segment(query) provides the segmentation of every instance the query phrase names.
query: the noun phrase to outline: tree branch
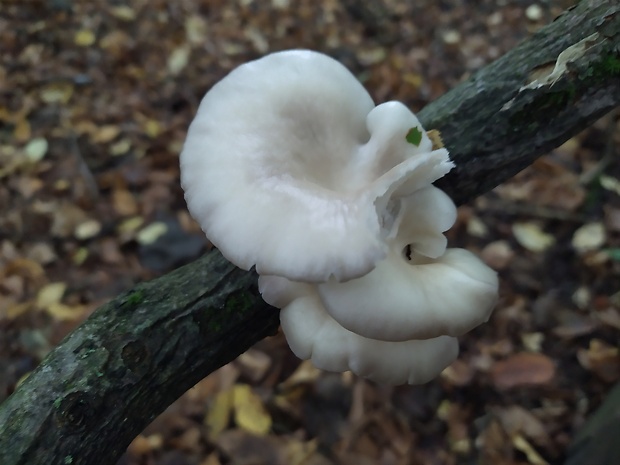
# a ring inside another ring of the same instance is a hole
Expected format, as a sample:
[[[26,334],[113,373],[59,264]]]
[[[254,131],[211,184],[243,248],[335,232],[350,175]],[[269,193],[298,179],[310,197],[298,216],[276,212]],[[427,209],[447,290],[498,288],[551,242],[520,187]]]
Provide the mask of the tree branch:
[[[179,396],[212,371],[229,362],[265,336],[277,332],[278,312],[261,301],[256,288],[256,275],[236,269],[215,250],[200,259],[165,276],[140,285],[98,309],[85,323],[68,336],[0,407],[0,465],[99,465],[115,463],[134,437]],[[466,202],[511,177],[539,156],[568,139],[620,103],[620,8],[615,0],[582,0],[578,6],[423,110],[419,116],[426,129],[438,128],[458,167],[439,184],[459,203]],[[570,48],[570,64],[555,63],[560,54]],[[541,85],[532,84],[537,75]]]

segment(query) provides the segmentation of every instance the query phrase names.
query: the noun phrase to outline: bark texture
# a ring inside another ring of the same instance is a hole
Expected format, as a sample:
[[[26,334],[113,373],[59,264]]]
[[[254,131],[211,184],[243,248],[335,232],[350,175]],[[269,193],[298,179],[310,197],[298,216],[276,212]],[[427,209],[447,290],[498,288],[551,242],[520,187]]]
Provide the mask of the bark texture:
[[[230,264],[215,250],[200,259],[165,276],[140,285],[98,309],[84,324],[67,337],[0,407],[0,465],[114,465],[133,438],[178,397],[204,377],[248,349],[251,345],[278,330],[278,312],[264,303],[257,294],[255,273],[241,271]],[[418,116],[427,129],[438,128],[457,166],[440,185],[460,204],[494,187],[530,164],[535,158],[568,139],[620,103],[620,7],[617,0],[585,0],[519,46],[423,110]]]

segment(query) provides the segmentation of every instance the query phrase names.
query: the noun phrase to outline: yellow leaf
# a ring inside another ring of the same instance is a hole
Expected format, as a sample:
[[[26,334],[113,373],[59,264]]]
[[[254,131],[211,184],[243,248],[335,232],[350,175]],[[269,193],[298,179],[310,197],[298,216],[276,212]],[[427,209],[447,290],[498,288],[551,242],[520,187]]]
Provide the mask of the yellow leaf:
[[[32,306],[32,302],[28,301],[28,302],[19,303],[12,306],[8,308],[5,315],[0,312],[0,319],[5,317],[9,319],[14,319],[21,315],[26,313],[31,310]]]
[[[200,44],[204,44],[207,38],[207,34],[208,30],[207,22],[200,16],[196,15],[192,15],[186,19],[185,24],[186,36],[189,42],[196,45]]]
[[[21,119],[16,122],[14,130],[13,135],[18,142],[26,142],[31,136],[31,125],[27,119]]]
[[[252,392],[251,387],[246,384],[236,384],[233,389],[233,398],[234,416],[237,426],[246,431],[253,434],[262,436],[267,434],[270,430],[272,422],[271,417],[264,407],[259,396]]]
[[[96,129],[96,130],[92,135],[91,139],[93,143],[106,143],[111,141],[117,137],[121,131],[121,127],[114,125],[104,125]]]
[[[73,93],[74,88],[70,83],[64,82],[56,82],[45,86],[41,91],[40,95],[43,102],[50,104],[53,103],[59,103],[66,104],[70,99]]]
[[[215,397],[212,405],[205,418],[205,424],[208,428],[211,437],[215,438],[226,429],[229,424],[233,398],[233,390],[226,390],[218,393]]]
[[[66,290],[67,285],[63,282],[58,282],[52,283],[46,285],[40,289],[37,295],[36,302],[37,307],[41,309],[47,309],[49,306],[60,302]]]
[[[299,385],[303,385],[315,381],[318,377],[320,375],[321,371],[314,366],[310,360],[307,360],[302,362],[291,376],[285,381],[280,385],[280,388],[286,390],[294,387]]]
[[[521,435],[517,434],[512,440],[514,447],[519,450],[525,454],[527,458],[529,463],[533,465],[549,465],[547,461],[544,460],[525,438]]]
[[[157,137],[161,132],[162,130],[161,126],[158,121],[152,119],[145,122],[144,129],[145,133],[150,137],[153,138]]]
[[[134,216],[136,217],[129,218],[120,223],[118,227],[117,226],[117,231],[121,234],[126,234],[135,232],[139,228],[141,227],[144,222],[144,218],[139,216]]]
[[[79,266],[83,264],[85,262],[89,255],[88,249],[85,247],[80,247],[80,248],[76,250],[72,257],[72,260],[75,265]]]
[[[515,238],[519,244],[528,250],[534,252],[542,252],[544,251],[555,243],[555,237],[552,235],[545,232],[535,223],[515,223],[513,226],[512,231]]]
[[[318,448],[318,437],[308,442],[303,442],[296,439],[292,439],[287,443],[286,448],[287,463],[290,465],[301,465],[310,462],[311,457],[315,454]]]
[[[46,308],[47,313],[56,319],[61,321],[70,320],[76,320],[83,316],[85,309],[85,307],[81,305],[70,306],[65,304],[59,303],[54,303]]]
[[[128,139],[121,139],[121,140],[113,144],[110,148],[110,154],[113,156],[118,156],[126,154],[130,149],[131,147],[131,141]]]
[[[132,21],[136,18],[136,14],[134,10],[130,7],[126,5],[120,5],[122,6],[112,7],[111,10],[112,15],[121,20],[126,21]]]
[[[166,224],[162,222],[154,222],[147,226],[138,233],[136,238],[138,242],[143,245],[147,245],[155,243],[160,237],[166,233],[168,228]]]
[[[77,239],[81,240],[85,240],[90,239],[98,235],[102,227],[101,223],[94,219],[89,219],[82,222],[77,225],[74,231],[74,235]]]
[[[87,47],[95,43],[96,37],[93,31],[87,29],[83,29],[75,33],[74,38],[74,43],[79,46]]]
[[[177,48],[173,50],[168,59],[168,63],[167,64],[169,72],[173,75],[179,74],[186,66],[188,64],[190,52],[190,48],[184,45]]]
[[[586,223],[576,230],[572,239],[572,245],[578,252],[583,253],[600,249],[606,241],[606,232],[605,227],[602,222]]]

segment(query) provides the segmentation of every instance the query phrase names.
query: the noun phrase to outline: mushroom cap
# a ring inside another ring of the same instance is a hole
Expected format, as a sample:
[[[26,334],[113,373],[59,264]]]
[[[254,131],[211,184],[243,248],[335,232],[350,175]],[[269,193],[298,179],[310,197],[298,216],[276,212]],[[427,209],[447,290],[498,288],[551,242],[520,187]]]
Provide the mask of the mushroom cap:
[[[318,284],[318,292],[327,312],[343,327],[364,337],[389,341],[399,341],[434,338],[441,335],[458,336],[487,321],[497,301],[498,278],[495,272],[484,264],[472,253],[463,249],[449,249],[440,257],[431,261],[420,258],[409,261],[400,254],[392,253],[367,275],[344,283],[330,282]]]
[[[331,278],[344,281],[365,275],[389,253],[385,238],[393,236],[402,197],[426,186],[449,171],[453,166],[445,149],[432,151],[432,145],[415,116],[400,103],[390,102],[375,107],[371,97],[353,75],[338,62],[322,54],[304,50],[275,53],[236,68],[206,94],[192,123],[181,156],[181,181],[190,213],[199,223],[209,239],[230,261],[245,270],[255,266],[258,273],[278,275],[305,282],[322,282]],[[407,143],[406,134],[413,128],[420,128],[422,136],[418,145]]]
[[[282,328],[291,349],[300,359],[310,359],[316,367],[328,371],[340,372],[349,370],[358,375],[378,383],[394,385],[405,384],[424,384],[437,376],[458,356],[458,342],[454,337],[442,336],[433,339],[392,342],[369,339],[354,333],[340,326],[325,310],[317,293],[308,285],[309,293],[294,300],[282,310],[280,315]]]

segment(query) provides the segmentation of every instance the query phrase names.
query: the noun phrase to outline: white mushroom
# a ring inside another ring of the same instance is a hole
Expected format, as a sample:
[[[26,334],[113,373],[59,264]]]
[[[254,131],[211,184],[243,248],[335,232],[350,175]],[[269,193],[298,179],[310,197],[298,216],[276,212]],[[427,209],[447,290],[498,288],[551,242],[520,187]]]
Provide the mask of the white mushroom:
[[[189,210],[214,245],[232,262],[246,270],[255,265],[258,273],[281,275],[299,281],[322,282],[332,277],[341,281],[365,275],[388,253],[385,238],[392,235],[400,197],[427,186],[453,168],[445,149],[431,151],[431,143],[415,116],[400,103],[391,102],[375,107],[369,95],[353,75],[338,62],[324,55],[309,51],[287,51],[273,54],[238,67],[207,93],[190,128],[181,156],[181,180]],[[406,136],[410,130],[420,134],[418,144],[407,143]]]
[[[415,115],[397,101],[375,106],[367,92],[349,71],[333,59],[312,51],[277,52],[235,69],[207,93],[190,128],[181,157],[181,179],[190,212],[223,255],[244,270],[256,266],[261,293],[267,302],[281,309],[281,326],[294,353],[329,371],[349,370],[375,381],[392,384],[427,382],[456,358],[458,347],[455,337],[487,320],[497,298],[498,276],[471,253],[461,249],[448,249],[444,233],[456,220],[456,207],[450,198],[431,184],[454,167],[445,149],[435,149]]]
[[[406,384],[423,384],[434,378],[458,356],[458,343],[455,337],[441,336],[432,339],[397,342],[382,341],[363,337],[340,326],[325,310],[314,286],[310,285],[290,282],[283,278],[262,275],[259,279],[263,296],[268,303],[278,306],[287,300],[283,295],[298,295],[292,301],[284,306],[280,314],[281,324],[292,352],[302,359],[310,359],[316,367],[328,371],[341,372],[349,370],[360,376],[380,383],[393,385]]]

